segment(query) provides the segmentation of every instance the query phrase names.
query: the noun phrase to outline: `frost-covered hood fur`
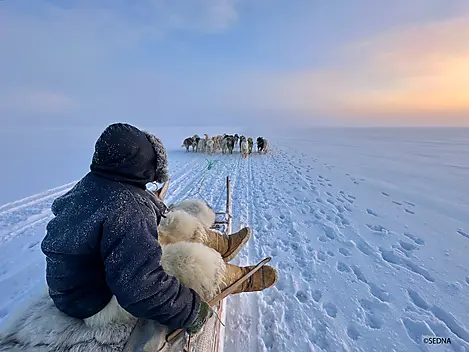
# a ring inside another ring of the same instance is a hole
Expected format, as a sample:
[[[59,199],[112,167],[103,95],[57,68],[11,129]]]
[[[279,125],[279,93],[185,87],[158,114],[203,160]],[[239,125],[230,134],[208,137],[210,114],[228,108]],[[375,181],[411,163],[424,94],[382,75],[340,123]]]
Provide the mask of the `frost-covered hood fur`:
[[[116,123],[107,127],[96,142],[91,168],[92,173],[115,181],[133,184],[142,187],[151,182],[156,182],[160,183],[165,182],[168,178],[168,174],[167,155],[164,147],[159,139],[147,132],[142,131],[135,127],[128,124]]]
[[[156,137],[148,132],[144,132],[151,144],[156,156],[155,180],[155,182],[159,183],[163,183],[169,179],[167,159],[167,154],[165,149],[160,139]]]

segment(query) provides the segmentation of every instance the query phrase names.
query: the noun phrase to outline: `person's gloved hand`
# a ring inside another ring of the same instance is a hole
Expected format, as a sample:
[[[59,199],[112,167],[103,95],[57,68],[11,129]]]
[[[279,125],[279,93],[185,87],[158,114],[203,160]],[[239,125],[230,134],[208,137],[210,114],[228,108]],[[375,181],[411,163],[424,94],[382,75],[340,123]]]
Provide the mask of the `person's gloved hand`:
[[[194,334],[200,332],[203,326],[209,318],[213,315],[213,311],[209,305],[205,302],[201,302],[200,309],[197,317],[193,323],[187,329],[188,332]]]

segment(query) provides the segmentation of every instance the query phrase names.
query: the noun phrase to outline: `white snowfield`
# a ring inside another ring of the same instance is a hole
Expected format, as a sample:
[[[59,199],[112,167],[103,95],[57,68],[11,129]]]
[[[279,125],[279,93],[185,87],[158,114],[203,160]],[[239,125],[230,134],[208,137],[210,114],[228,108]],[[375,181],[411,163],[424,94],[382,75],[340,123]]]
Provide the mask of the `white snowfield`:
[[[329,133],[323,132],[291,138],[270,139],[270,152],[265,155],[254,154],[244,161],[239,154],[206,156],[181,151],[169,153],[172,179],[167,204],[189,198],[203,198],[216,209],[223,210],[225,199],[225,176],[230,175],[233,189],[233,231],[247,225],[253,228],[253,237],[234,262],[251,266],[267,256],[272,256],[272,263],[279,271],[279,281],[276,286],[263,292],[237,295],[229,297],[224,351],[469,351],[469,133],[446,130],[370,132],[363,130]],[[40,248],[53,199],[72,187],[74,182],[0,207],[0,324],[27,298],[44,288],[44,260]],[[424,343],[424,337],[449,338],[451,343],[432,345]],[[207,159],[213,160],[210,171]]]

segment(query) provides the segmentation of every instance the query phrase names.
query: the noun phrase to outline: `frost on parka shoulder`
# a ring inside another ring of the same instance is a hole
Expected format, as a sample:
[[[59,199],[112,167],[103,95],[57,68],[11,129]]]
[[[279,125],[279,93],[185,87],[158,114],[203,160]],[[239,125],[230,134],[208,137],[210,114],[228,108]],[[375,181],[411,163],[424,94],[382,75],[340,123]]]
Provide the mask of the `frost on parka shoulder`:
[[[137,319],[119,305],[115,297],[98,313],[84,320],[69,317],[57,310],[47,293],[31,301],[33,302],[13,317],[10,323],[0,336],[0,351],[97,351],[120,351],[124,346]],[[177,242],[162,245],[162,252],[161,263],[166,273],[177,277],[179,281],[196,291],[206,302],[219,293],[219,288],[224,279],[226,266],[219,253],[212,249],[200,243],[186,242],[176,233],[172,233],[171,237]],[[203,202],[196,200],[188,200],[170,207],[179,210],[168,213],[168,219],[178,212],[184,213],[191,218],[191,223],[186,223],[187,226],[210,227],[215,218],[215,213]],[[153,341],[149,341],[150,350],[154,350]],[[159,330],[165,332],[165,328],[161,326]],[[185,221],[186,217],[175,221]]]

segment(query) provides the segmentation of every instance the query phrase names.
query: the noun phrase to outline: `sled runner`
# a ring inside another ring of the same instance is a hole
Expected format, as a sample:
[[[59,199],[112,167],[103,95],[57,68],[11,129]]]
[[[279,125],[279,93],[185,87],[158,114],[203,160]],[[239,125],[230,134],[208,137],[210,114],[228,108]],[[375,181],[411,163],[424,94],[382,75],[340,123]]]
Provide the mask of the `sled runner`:
[[[154,321],[139,319],[130,336],[123,350],[125,352],[168,352],[179,351],[222,352],[224,340],[224,325],[226,314],[226,306],[224,298],[233,292],[254,273],[271,260],[271,258],[266,258],[255,266],[251,271],[221,292],[208,303],[216,313],[206,322],[201,332],[195,335],[189,335],[183,330],[172,331],[167,327],[159,324]],[[212,229],[227,235],[231,233],[232,210],[231,201],[231,195],[230,180],[228,176],[226,179],[226,191],[227,197],[225,211],[216,212],[216,219]],[[155,194],[163,201],[169,187],[169,180],[160,189],[155,191]]]

